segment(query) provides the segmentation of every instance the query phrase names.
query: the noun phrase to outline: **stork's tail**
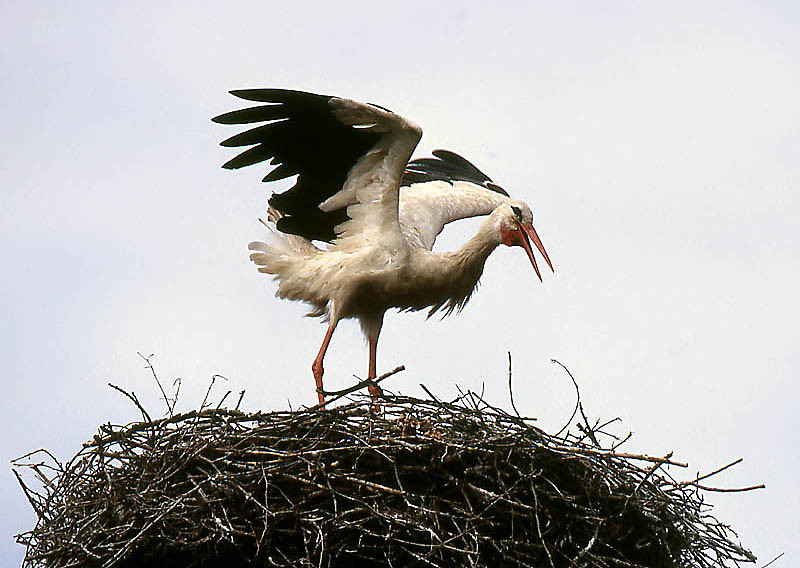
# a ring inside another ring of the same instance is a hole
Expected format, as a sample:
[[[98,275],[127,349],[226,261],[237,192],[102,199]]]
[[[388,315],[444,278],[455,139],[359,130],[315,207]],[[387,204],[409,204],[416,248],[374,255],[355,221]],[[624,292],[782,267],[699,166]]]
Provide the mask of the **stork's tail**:
[[[264,223],[270,231],[272,238],[267,242],[254,241],[249,244],[250,260],[257,265],[259,272],[273,275],[278,284],[277,297],[307,301],[312,308],[307,316],[325,316],[327,301],[323,298],[319,299],[308,296],[307,275],[304,269],[313,257],[321,253],[320,249],[304,238],[294,235],[289,235],[278,232],[271,226],[282,216],[279,211],[269,208],[267,217],[270,224]]]
[[[248,247],[252,252],[249,259],[256,264],[260,272],[274,275],[280,280],[286,275],[292,272],[293,268],[301,261],[307,259],[309,255],[314,255],[320,251],[309,241],[296,235],[291,235],[278,232],[274,228],[275,223],[283,216],[281,212],[269,206],[267,213],[268,223],[262,222],[270,231],[272,236],[269,242],[252,241]]]
[[[290,261],[291,252],[284,238],[282,242],[276,239],[271,243],[256,241],[249,243],[248,248],[251,252],[250,259],[253,263],[257,265],[259,272],[270,274],[279,275],[284,272]]]

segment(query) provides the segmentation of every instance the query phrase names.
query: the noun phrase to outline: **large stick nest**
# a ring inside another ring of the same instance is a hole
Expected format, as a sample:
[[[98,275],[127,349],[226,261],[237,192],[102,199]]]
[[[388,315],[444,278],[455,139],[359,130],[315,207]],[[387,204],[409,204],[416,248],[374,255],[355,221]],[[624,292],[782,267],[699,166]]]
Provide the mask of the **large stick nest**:
[[[358,398],[335,408],[249,414],[235,410],[211,408],[123,426],[105,426],[71,461],[39,460],[36,452],[17,464],[31,467],[44,485],[37,492],[22,484],[39,518],[34,529],[17,537],[28,548],[24,567],[73,567],[352,566],[597,567],[736,566],[756,559],[733,540],[733,532],[710,515],[699,480],[678,481],[669,474],[671,459],[621,453],[612,449],[613,438],[602,448],[602,425],[559,436],[547,435],[524,419],[491,406],[471,392],[451,402],[388,396],[377,414],[369,400]]]

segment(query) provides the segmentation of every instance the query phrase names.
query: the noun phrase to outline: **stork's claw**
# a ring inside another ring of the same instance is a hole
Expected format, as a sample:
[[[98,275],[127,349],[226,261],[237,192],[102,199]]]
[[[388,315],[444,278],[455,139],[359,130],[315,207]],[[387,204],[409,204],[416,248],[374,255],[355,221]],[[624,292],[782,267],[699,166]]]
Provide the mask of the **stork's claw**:
[[[321,360],[315,360],[312,366],[312,371],[316,384],[316,391],[318,395],[319,404],[323,407],[325,402],[323,385],[322,378],[324,371],[323,366]]]
[[[378,399],[383,397],[383,391],[377,384],[372,383],[368,385],[368,390],[373,400],[373,410],[375,413],[379,413],[382,411],[382,407],[378,401]]]

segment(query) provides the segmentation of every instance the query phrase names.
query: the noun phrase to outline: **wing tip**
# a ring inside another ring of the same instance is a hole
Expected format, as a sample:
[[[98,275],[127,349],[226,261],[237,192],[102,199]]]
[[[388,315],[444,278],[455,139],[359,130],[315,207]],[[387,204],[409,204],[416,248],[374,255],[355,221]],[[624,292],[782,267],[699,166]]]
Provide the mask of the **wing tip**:
[[[248,89],[233,89],[228,93],[242,99],[256,102],[275,103],[287,104],[297,100],[322,99],[330,99],[331,97],[327,95],[323,95],[300,90],[273,88],[252,88]]]
[[[271,89],[254,89],[236,89],[228,91],[228,93],[238,98],[258,102],[265,102],[260,99],[256,98],[259,94],[263,96],[267,94],[266,91],[271,91]]]

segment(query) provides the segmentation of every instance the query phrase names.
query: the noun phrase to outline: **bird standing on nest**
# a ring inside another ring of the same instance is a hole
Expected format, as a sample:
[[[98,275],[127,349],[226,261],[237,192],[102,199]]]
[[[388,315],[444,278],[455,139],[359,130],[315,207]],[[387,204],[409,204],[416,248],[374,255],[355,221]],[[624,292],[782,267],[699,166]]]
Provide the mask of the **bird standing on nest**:
[[[278,282],[277,297],[306,301],[312,308],[310,315],[323,317],[329,325],[312,368],[320,405],[324,405],[323,360],[337,323],[344,318],[358,318],[369,345],[368,380],[376,377],[376,348],[385,313],[390,308],[415,311],[429,308],[429,316],[442,309],[445,316],[462,309],[474,291],[489,255],[500,244],[523,247],[541,281],[541,276],[530,244],[531,240],[552,270],[552,264],[533,226],[531,209],[524,202],[511,199],[505,191],[463,157],[445,150],[433,151],[434,157],[409,161],[422,135],[419,126],[379,106],[336,97],[279,89],[231,90],[239,98],[264,104],[222,114],[212,120],[226,125],[263,123],[221,142],[222,147],[251,147],[222,166],[232,170],[269,160],[274,167],[263,179],[264,183],[297,175],[293,188],[270,197],[268,219],[279,231],[272,243],[250,242],[251,258],[261,272],[273,275]],[[477,233],[458,250],[440,253],[431,251],[436,238],[449,221],[488,214]],[[370,394],[376,398],[381,392],[377,385],[369,385]],[[313,241],[329,243],[320,248]]]

